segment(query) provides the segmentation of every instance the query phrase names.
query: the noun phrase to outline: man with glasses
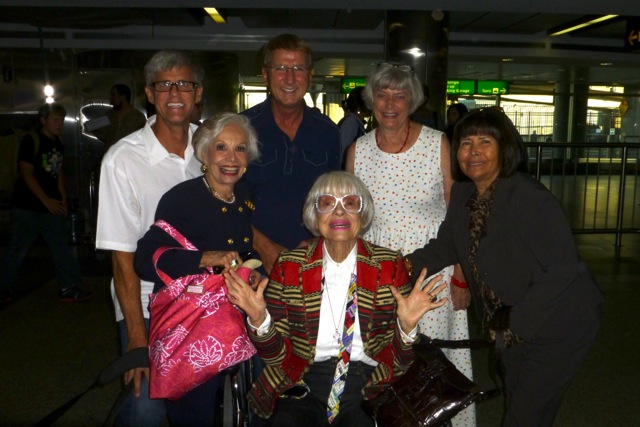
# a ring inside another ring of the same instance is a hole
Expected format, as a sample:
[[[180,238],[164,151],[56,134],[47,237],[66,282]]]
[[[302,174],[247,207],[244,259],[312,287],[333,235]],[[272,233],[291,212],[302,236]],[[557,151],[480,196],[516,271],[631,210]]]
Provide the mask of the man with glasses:
[[[304,99],[311,83],[313,64],[311,49],[305,41],[295,35],[283,34],[272,39],[265,47],[262,73],[269,95],[265,101],[242,113],[250,118],[261,143],[261,158],[249,167],[242,180],[253,194],[256,209],[252,216],[254,231],[254,246],[261,256],[265,269],[269,273],[281,250],[296,248],[311,235],[302,222],[302,208],[306,195],[318,176],[326,172],[340,169],[340,151],[339,132],[337,126],[330,118],[306,105]]]
[[[137,242],[154,222],[155,211],[159,200],[164,193],[177,184],[200,174],[199,163],[192,153],[191,138],[197,127],[189,123],[195,104],[201,101],[203,89],[203,70],[183,51],[162,51],[155,54],[145,66],[146,92],[148,101],[155,106],[156,114],[148,119],[145,126],[122,139],[108,150],[103,160],[101,170],[96,247],[112,251],[113,272],[112,295],[120,328],[123,353],[138,347],[148,347],[149,315],[148,311],[149,295],[153,290],[153,283],[140,280],[133,268],[133,260]],[[164,401],[148,399],[148,368],[135,368],[125,374],[125,383],[134,382],[134,392],[125,403],[117,419],[117,425],[156,426],[164,423],[166,412]]]

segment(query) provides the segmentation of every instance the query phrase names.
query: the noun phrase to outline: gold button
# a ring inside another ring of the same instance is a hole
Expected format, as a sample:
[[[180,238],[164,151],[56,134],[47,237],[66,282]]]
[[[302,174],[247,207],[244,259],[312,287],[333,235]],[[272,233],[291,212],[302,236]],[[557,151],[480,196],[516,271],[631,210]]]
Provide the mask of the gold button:
[[[238,209],[239,212],[243,212],[243,208],[240,206]]]
[[[247,243],[251,240],[247,237],[246,237],[242,240],[246,243]]]
[[[223,207],[222,210],[223,213],[226,213],[227,212],[227,208],[225,207]]]
[[[233,244],[234,243],[233,239],[228,239],[228,244]]]

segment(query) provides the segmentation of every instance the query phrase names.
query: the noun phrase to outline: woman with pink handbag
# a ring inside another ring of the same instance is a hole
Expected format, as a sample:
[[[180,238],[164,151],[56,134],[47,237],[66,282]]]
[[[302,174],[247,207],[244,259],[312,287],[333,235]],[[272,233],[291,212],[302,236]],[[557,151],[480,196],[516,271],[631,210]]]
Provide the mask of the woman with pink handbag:
[[[195,155],[202,163],[203,176],[183,182],[170,190],[160,200],[155,216],[156,222],[138,243],[134,265],[141,278],[156,282],[150,305],[151,319],[150,341],[151,387],[153,395],[154,385],[158,397],[168,397],[167,410],[172,426],[214,425],[216,396],[223,382],[218,374],[199,385],[199,372],[215,362],[215,372],[226,367],[221,357],[235,362],[244,360],[256,352],[247,338],[236,343],[217,342],[213,336],[200,339],[197,346],[190,344],[188,353],[170,354],[180,339],[184,341],[190,331],[185,320],[166,326],[179,310],[185,311],[185,300],[195,299],[194,311],[203,309],[203,304],[209,304],[208,310],[199,313],[195,323],[217,311],[224,303],[227,314],[223,323],[231,323],[244,333],[244,317],[227,301],[226,292],[220,274],[241,266],[243,255],[251,252],[253,236],[250,224],[250,216],[254,206],[248,192],[235,185],[246,170],[248,162],[257,159],[259,154],[256,134],[246,117],[231,113],[224,113],[204,122],[195,133],[192,140]],[[176,385],[162,377],[176,367],[182,373],[172,372],[182,385]],[[182,308],[154,310],[154,304],[159,304],[161,298],[167,307],[174,301]],[[208,292],[206,287],[215,281],[216,292]],[[194,387],[189,391],[185,390],[184,384]]]

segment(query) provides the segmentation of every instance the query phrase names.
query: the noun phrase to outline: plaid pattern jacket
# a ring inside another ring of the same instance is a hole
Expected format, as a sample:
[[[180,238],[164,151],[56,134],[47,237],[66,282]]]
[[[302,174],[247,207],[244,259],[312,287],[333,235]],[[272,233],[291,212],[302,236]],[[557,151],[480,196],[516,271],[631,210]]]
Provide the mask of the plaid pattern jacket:
[[[270,276],[270,282],[266,289],[267,308],[272,317],[272,323],[266,335],[250,334],[252,341],[267,366],[252,386],[247,397],[252,409],[261,417],[270,417],[281,393],[300,381],[314,360],[320,317],[323,244],[323,238],[318,241],[308,247],[282,253]],[[406,371],[413,360],[411,344],[404,344],[397,326],[396,313],[396,303],[388,286],[396,286],[405,297],[410,292],[412,285],[400,253],[358,239],[357,266],[358,315],[365,353],[379,363],[362,391],[364,398],[371,399],[381,393],[388,384]]]

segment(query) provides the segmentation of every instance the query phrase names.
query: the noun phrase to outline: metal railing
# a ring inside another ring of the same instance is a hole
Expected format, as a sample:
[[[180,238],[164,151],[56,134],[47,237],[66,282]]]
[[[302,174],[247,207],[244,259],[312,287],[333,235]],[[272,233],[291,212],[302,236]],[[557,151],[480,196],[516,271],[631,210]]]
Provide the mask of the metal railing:
[[[640,210],[638,206],[640,202],[640,143],[552,143],[526,143],[530,159],[530,172],[553,193],[563,206],[565,210],[574,233],[593,234],[615,234],[615,247],[620,248],[623,233],[640,233]]]

